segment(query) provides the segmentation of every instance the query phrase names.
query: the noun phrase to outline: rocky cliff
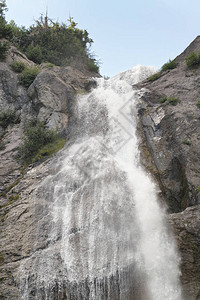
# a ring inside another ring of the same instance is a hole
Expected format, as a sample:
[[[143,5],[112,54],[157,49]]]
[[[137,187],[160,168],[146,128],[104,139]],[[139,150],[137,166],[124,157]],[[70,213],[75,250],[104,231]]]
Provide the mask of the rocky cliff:
[[[30,67],[34,64],[12,46],[6,62],[0,64],[0,107],[1,111],[15,110],[15,121],[6,128],[0,127],[1,146],[0,151],[1,158],[0,165],[0,202],[1,226],[0,235],[1,239],[0,248],[0,299],[7,299],[18,300],[20,287],[19,274],[19,269],[24,261],[24,273],[29,266],[27,262],[30,257],[46,249],[49,243],[48,238],[48,221],[42,213],[45,207],[49,205],[48,199],[43,198],[40,204],[36,206],[34,192],[38,186],[47,175],[56,173],[51,162],[62,158],[62,151],[51,159],[37,165],[31,165],[23,171],[16,157],[17,149],[23,138],[23,126],[30,118],[35,117],[45,122],[49,128],[57,128],[63,134],[68,136],[73,105],[76,94],[86,92],[94,82],[89,80],[94,74],[68,67],[64,68],[53,66],[41,65],[41,71],[28,90],[19,84],[17,74],[11,70],[9,65],[13,60],[22,61]],[[138,119],[138,134],[140,138],[141,158],[143,163],[159,184],[161,192],[161,198],[165,202],[169,212],[169,219],[176,236],[181,259],[182,282],[187,299],[191,300],[200,299],[200,182],[199,172],[200,152],[199,148],[200,120],[200,108],[196,105],[200,98],[200,78],[199,69],[189,70],[186,66],[184,59],[191,51],[200,49],[199,36],[181,55],[176,58],[177,65],[175,69],[162,72],[160,78],[152,82],[147,80],[133,87],[141,90]],[[54,292],[55,299],[66,299],[62,294],[63,290],[58,287]],[[166,99],[170,97],[178,98],[177,103],[171,103]],[[55,268],[61,258],[55,256]],[[31,252],[37,234],[37,244]],[[59,240],[53,246],[56,250]],[[31,293],[34,300],[34,286]],[[161,101],[165,97],[165,102]]]
[[[199,68],[195,68],[189,69],[186,65],[185,59],[192,51],[199,52],[200,48],[200,37],[198,36],[188,47],[185,51],[176,58],[177,67],[173,69],[162,72],[160,77],[152,82],[148,80],[136,86],[141,89],[141,101],[139,105],[139,121],[138,130],[141,140],[142,160],[147,169],[153,174],[157,181],[162,192],[162,197],[167,204],[168,211],[172,213],[169,217],[171,223],[174,227],[182,260],[181,268],[182,272],[182,280],[186,294],[186,299],[200,299],[200,234],[199,230],[200,226],[200,171],[199,167],[200,163],[200,109],[198,104],[200,99],[200,77]],[[170,97],[176,101],[170,103]]]
[[[55,129],[62,135],[67,137],[70,120],[70,112],[77,93],[86,93],[95,82],[90,78],[100,76],[83,69],[82,71],[69,67],[59,67],[47,64],[40,64],[40,72],[32,84],[27,88],[23,87],[19,82],[18,74],[12,70],[11,65],[14,62],[21,62],[28,67],[33,67],[36,65],[11,45],[7,58],[5,62],[0,62],[0,113],[14,112],[14,119],[8,124],[0,126],[0,219],[1,226],[0,233],[1,238],[0,255],[0,299],[18,299],[19,282],[17,283],[18,287],[16,289],[17,271],[21,261],[30,255],[33,241],[26,229],[28,224],[36,222],[33,229],[31,224],[31,232],[37,232],[37,221],[32,219],[33,200],[31,195],[39,182],[50,172],[45,162],[38,167],[31,165],[25,170],[22,166],[17,156],[19,146],[22,144],[24,135],[23,129],[25,124],[30,120],[35,118],[45,123],[49,129]]]

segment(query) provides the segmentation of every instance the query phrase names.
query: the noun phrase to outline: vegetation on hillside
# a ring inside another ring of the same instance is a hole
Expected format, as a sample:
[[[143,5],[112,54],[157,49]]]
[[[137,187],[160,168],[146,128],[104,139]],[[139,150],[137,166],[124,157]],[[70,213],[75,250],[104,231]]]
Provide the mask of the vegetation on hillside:
[[[5,129],[6,127],[7,129],[8,125],[16,123],[17,119],[15,115],[15,112],[11,110],[6,110],[8,111],[1,111],[0,114],[0,126]]]
[[[170,60],[162,66],[161,71],[164,71],[171,70],[177,67],[177,63],[173,60],[168,59]]]
[[[6,1],[4,0],[0,0],[0,39],[3,38],[10,38],[12,35],[12,30],[10,25],[8,24],[7,23],[5,19],[5,13],[7,10]]]
[[[174,106],[178,104],[179,100],[179,98],[177,97],[172,96],[168,97],[164,95],[164,96],[161,97],[158,101],[161,103],[166,103]]]
[[[10,66],[14,72],[19,73],[23,72],[24,71],[26,67],[24,63],[19,61],[15,61],[11,63]]]
[[[152,82],[160,78],[161,76],[161,72],[158,72],[154,74],[147,78],[148,81]]]
[[[39,68],[36,67],[30,68],[25,67],[23,71],[19,75],[19,79],[20,85],[21,83],[24,87],[28,88],[34,80],[39,73]]]
[[[195,52],[191,52],[185,59],[187,67],[190,68],[195,68],[200,66],[200,52],[196,53]]]
[[[23,144],[19,148],[18,154],[21,161],[25,166],[31,163],[46,159],[51,155],[55,153],[63,147],[66,141],[66,140],[60,137],[58,133],[54,130],[47,129],[44,122],[38,121],[37,118],[26,123],[24,130],[25,135]]]
[[[70,17],[67,23],[60,23],[52,21],[47,15],[43,18],[43,14],[30,28],[18,27],[13,20],[8,24],[5,19],[5,13],[7,9],[5,0],[0,0],[0,38],[6,38],[21,51],[26,54],[28,58],[38,64],[44,62],[48,62],[60,66],[75,65],[78,67],[84,67],[93,72],[99,72],[99,68],[98,63],[93,54],[91,54],[90,47],[93,41],[89,36],[88,30],[83,30],[78,28],[72,17]]]

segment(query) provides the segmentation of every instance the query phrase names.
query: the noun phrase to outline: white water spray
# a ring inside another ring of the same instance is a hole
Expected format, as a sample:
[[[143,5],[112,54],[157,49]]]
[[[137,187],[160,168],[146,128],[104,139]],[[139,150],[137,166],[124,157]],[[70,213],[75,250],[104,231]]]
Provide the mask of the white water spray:
[[[64,293],[69,299],[100,300],[182,300],[179,282],[179,262],[174,241],[166,226],[165,213],[158,203],[156,186],[140,164],[136,127],[138,92],[133,90],[131,85],[143,80],[154,72],[154,68],[137,66],[131,70],[120,74],[109,80],[97,79],[98,86],[88,95],[80,96],[77,101],[76,117],[80,126],[75,133],[75,142],[64,149],[56,166],[56,173],[46,178],[36,193],[36,202],[43,206],[41,223],[38,230],[38,238],[42,231],[42,225],[49,220],[48,245],[43,251],[36,242],[34,253],[21,268],[21,298],[27,300],[31,299],[31,295],[34,283],[30,283],[30,272],[36,285],[34,299],[54,299],[55,288],[57,284],[59,293]],[[43,197],[43,205],[41,201],[41,190]],[[61,294],[58,299],[65,299]]]

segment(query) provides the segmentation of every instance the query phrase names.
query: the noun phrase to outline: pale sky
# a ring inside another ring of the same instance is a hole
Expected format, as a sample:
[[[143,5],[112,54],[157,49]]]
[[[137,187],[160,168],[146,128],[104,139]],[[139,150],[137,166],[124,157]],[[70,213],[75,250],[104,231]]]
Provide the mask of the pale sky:
[[[96,56],[101,61],[100,74],[107,76],[113,76],[120,72],[127,70],[138,64],[145,65],[153,65],[158,69],[167,61],[174,58],[183,51],[196,36],[200,34],[200,0],[126,0],[122,1],[116,0],[67,0],[63,1],[59,0],[7,0],[6,2],[9,10],[6,14],[7,21],[14,20],[19,26],[24,25],[27,27],[34,23],[34,19],[38,19],[41,13],[45,13],[47,6],[49,17],[55,21],[66,22],[70,14],[78,24],[78,28],[87,30],[90,36],[94,41],[92,49]]]

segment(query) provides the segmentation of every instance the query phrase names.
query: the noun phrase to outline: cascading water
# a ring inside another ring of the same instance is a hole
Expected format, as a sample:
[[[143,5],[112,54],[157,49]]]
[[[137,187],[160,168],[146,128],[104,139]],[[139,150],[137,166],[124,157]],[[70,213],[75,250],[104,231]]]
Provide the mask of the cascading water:
[[[33,215],[37,216],[38,226],[32,253],[21,265],[20,272],[20,298],[26,300],[33,299],[40,300],[67,299],[82,300],[182,300],[179,282],[179,259],[176,252],[176,246],[166,226],[165,213],[158,203],[156,187],[149,176],[140,165],[138,142],[136,134],[137,104],[139,91],[133,90],[131,85],[141,81],[155,72],[154,68],[137,66],[131,70],[120,74],[109,80],[97,79],[98,86],[90,94],[81,96],[77,100],[71,141],[61,153],[57,160],[52,166],[52,174],[47,177],[36,190]]]

